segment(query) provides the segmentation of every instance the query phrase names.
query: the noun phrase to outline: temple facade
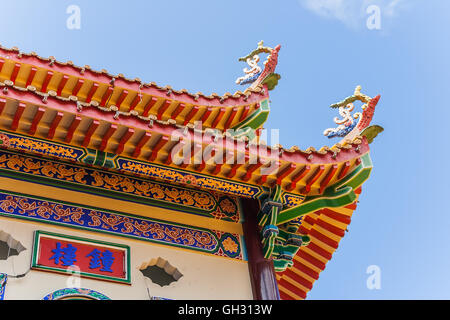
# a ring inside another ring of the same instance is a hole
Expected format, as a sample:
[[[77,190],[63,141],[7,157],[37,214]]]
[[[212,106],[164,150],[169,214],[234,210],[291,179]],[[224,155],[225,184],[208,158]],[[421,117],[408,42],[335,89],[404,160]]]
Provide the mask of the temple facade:
[[[0,46],[0,299],[175,299],[305,299],[346,232],[364,183],[369,177],[372,167],[368,146],[383,128],[370,124],[380,96],[368,97],[357,87],[352,95],[330,107],[337,108],[336,127],[324,130],[324,134],[339,141],[330,147],[301,149],[265,145],[263,126],[270,112],[269,95],[281,78],[275,71],[281,46],[270,48],[260,42],[257,48],[239,60],[249,65],[235,82],[248,87],[242,91],[222,95],[193,93],[108,73],[36,55]],[[261,65],[260,56],[267,56]]]

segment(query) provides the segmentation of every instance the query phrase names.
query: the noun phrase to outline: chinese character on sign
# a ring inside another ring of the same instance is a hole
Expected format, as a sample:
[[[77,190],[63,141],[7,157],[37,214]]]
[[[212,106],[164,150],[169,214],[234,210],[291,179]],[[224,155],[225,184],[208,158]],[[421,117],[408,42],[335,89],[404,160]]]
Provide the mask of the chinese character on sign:
[[[95,240],[41,231],[36,231],[33,251],[32,264],[32,269],[58,273],[61,274],[72,275],[69,280],[79,281],[78,277],[87,277],[107,281],[114,281],[124,283],[131,283],[128,263],[129,259],[130,250],[128,246],[118,244],[102,242]],[[71,282],[67,287],[79,287],[78,283]]]
[[[90,269],[95,269],[99,267],[100,267],[100,254],[101,252],[97,249],[95,249],[91,251],[92,252],[85,257],[91,257],[91,260],[89,266]]]
[[[55,249],[51,251],[55,254],[49,259],[54,261],[58,266],[61,259],[62,265],[63,266],[69,266],[73,265],[73,263],[77,261],[75,252],[77,251],[77,248],[69,244],[64,248],[61,247],[61,243],[57,241],[56,245],[56,249]]]
[[[99,268],[101,265],[102,267],[99,271],[112,272],[111,267],[115,259],[113,256],[113,253],[108,250],[105,250],[102,255],[101,257],[100,255],[101,251],[97,249],[93,249],[86,257],[91,257],[91,260],[89,266],[90,269],[94,269]]]

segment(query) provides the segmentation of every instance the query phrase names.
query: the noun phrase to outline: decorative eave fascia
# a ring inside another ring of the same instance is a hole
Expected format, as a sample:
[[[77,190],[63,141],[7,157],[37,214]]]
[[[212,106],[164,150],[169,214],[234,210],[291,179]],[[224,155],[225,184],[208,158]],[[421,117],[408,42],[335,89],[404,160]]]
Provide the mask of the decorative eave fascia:
[[[194,93],[189,93],[186,89],[176,90],[169,86],[162,87],[153,82],[147,83],[142,82],[139,78],[126,78],[123,74],[113,75],[103,68],[101,71],[93,70],[88,64],[82,67],[75,65],[72,61],[62,62],[51,56],[47,58],[39,56],[36,52],[27,53],[20,51],[17,47],[7,48],[0,45],[0,58],[4,58],[14,60],[18,62],[30,64],[42,68],[54,70],[61,73],[85,78],[94,81],[98,81],[104,83],[110,83],[112,80],[116,86],[136,91],[144,88],[158,90],[165,94],[169,91],[174,94],[179,96],[179,100],[188,103],[199,104],[209,106],[215,106],[219,105],[228,106],[232,106],[246,103],[260,100],[258,96],[263,91],[263,87],[259,86],[255,88],[248,88],[243,92],[239,90],[232,94],[228,92],[221,96],[215,93],[208,95],[201,92]],[[149,95],[155,92],[150,90]]]
[[[80,103],[86,103],[95,102],[104,108],[115,107],[118,113],[127,113],[131,112],[143,117],[153,116],[160,120],[170,120],[180,124],[191,124],[195,121],[202,121],[203,127],[216,129],[221,131],[233,127],[238,127],[240,123],[257,113],[261,102],[268,99],[268,93],[267,86],[262,84],[245,90],[244,92],[238,91],[233,94],[229,93],[220,96],[214,93],[208,96],[201,93],[192,94],[183,89],[179,91],[175,90],[169,86],[161,87],[153,83],[144,83],[139,79],[128,79],[121,74],[114,76],[105,71],[93,71],[89,66],[79,67],[70,62],[65,63],[59,62],[52,57],[46,58],[41,57],[34,53],[29,54],[23,53],[16,48],[8,49],[0,46],[0,77],[3,81],[7,80],[11,81],[17,86],[25,88],[32,84],[37,91],[44,93],[56,92],[58,96],[77,98]]]
[[[155,120],[151,128],[130,117],[115,119],[112,113],[107,114],[96,108],[83,108],[79,113],[76,101],[56,96],[45,95],[41,93],[0,84],[0,106],[4,119],[0,125],[2,129],[78,147],[84,147],[127,158],[134,158],[141,163],[156,164],[196,175],[208,176],[220,179],[263,188],[271,188],[275,185],[280,185],[285,192],[300,195],[321,193],[329,183],[334,182],[350,172],[357,164],[359,157],[370,150],[364,139],[356,139],[343,145],[336,145],[331,148],[323,148],[317,151],[311,147],[305,151],[295,148],[291,149],[273,148],[235,139],[216,141],[214,135],[201,135],[200,145],[204,148],[222,149],[224,153],[232,152],[235,157],[240,154],[246,159],[245,163],[215,164],[214,158],[197,165],[175,165],[168,156],[178,141],[169,141],[175,131],[180,132],[179,126]],[[194,129],[183,127],[183,135],[178,142],[188,141],[193,148],[196,137]],[[273,161],[278,161],[278,169],[263,175],[260,169],[267,168]],[[258,157],[257,151],[265,150],[266,157]],[[50,131],[59,133],[49,138]],[[251,163],[251,159],[256,157],[256,163]],[[54,126],[58,116],[60,121]],[[151,137],[142,144],[146,137]]]

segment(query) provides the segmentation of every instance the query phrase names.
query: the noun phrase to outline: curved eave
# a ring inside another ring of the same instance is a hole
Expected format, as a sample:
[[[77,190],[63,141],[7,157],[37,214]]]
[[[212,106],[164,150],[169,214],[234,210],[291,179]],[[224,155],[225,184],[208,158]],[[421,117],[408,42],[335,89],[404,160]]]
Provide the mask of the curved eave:
[[[261,85],[254,88],[250,88],[243,92],[239,91],[233,94],[227,93],[221,97],[215,93],[208,96],[201,93],[192,94],[183,89],[179,91],[173,89],[169,86],[160,87],[153,83],[146,84],[137,79],[129,79],[121,75],[115,76],[111,75],[104,70],[100,72],[92,70],[87,66],[83,67],[74,66],[71,62],[65,63],[59,62],[51,58],[42,58],[35,54],[25,54],[16,49],[7,49],[0,46],[0,81],[10,80],[17,86],[25,88],[30,85],[42,92],[47,93],[53,91],[58,95],[66,98],[71,96],[76,97],[78,101],[89,103],[93,101],[106,108],[116,106],[119,112],[128,113],[132,111],[143,117],[151,116],[157,119],[166,121],[170,119],[179,124],[192,124],[196,121],[202,121],[203,127],[224,130],[238,126],[249,117],[257,113],[260,106],[260,102],[268,98],[268,91],[266,86]]]
[[[314,282],[318,279],[321,272],[325,269],[326,265],[338,247],[340,241],[345,235],[347,228],[351,221],[352,214],[356,208],[357,200],[353,203],[342,208],[322,209],[304,216],[298,232],[309,236],[311,241],[308,245],[300,248],[293,260],[293,266],[280,273],[276,276],[281,299],[286,300],[301,300],[306,298],[308,293],[313,287]],[[361,192],[361,186],[354,191],[358,196]]]
[[[273,148],[262,145],[250,144],[242,140],[230,139],[216,142],[213,136],[202,135],[200,143],[195,140],[194,130],[184,127],[187,139],[181,138],[181,143],[190,143],[193,159],[197,145],[201,145],[202,149],[216,150],[218,156],[221,150],[225,159],[230,152],[235,160],[231,164],[217,163],[211,158],[198,164],[175,164],[169,155],[178,142],[170,140],[173,134],[180,131],[180,126],[155,120],[151,128],[132,117],[114,118],[114,113],[106,113],[96,108],[87,108],[77,112],[77,103],[69,99],[64,99],[1,84],[0,89],[0,106],[1,110],[0,127],[2,129],[78,147],[94,149],[125,157],[195,173],[255,186],[271,188],[279,184],[284,191],[294,194],[312,195],[321,193],[328,186],[341,179],[359,164],[360,157],[369,151],[369,147],[365,139],[357,139],[342,145],[336,145],[330,148],[325,147],[317,151],[311,147],[305,151],[293,148],[289,149]],[[245,159],[245,163],[238,163],[238,157]],[[273,163],[279,164],[271,169]]]

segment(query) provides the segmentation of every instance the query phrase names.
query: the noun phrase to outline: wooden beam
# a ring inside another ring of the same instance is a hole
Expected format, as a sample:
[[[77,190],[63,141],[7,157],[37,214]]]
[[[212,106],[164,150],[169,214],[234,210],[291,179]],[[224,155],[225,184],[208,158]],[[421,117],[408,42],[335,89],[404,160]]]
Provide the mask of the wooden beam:
[[[305,186],[301,191],[302,194],[306,194],[310,192],[312,184],[321,176],[324,171],[325,167],[324,165],[321,165],[317,167],[315,171],[309,178]]]
[[[296,186],[299,180],[303,178],[311,169],[310,165],[305,165],[292,179],[290,184],[288,185],[286,189],[289,191],[290,191],[296,188]]]
[[[209,172],[211,174],[216,175],[220,172],[222,167],[225,162],[223,150],[222,151],[222,163],[216,163],[216,161],[214,161],[215,165]],[[234,154],[232,151],[231,153],[234,155]]]
[[[187,125],[190,121],[196,114],[199,111],[199,107],[197,106],[193,106],[193,107],[186,116],[184,121],[183,124],[183,125]]]
[[[136,157],[135,158],[139,157],[140,154],[143,146],[150,138],[151,137],[151,133],[147,131],[145,131],[143,136],[142,136],[137,144],[135,149],[132,155],[132,157]]]
[[[64,112],[57,112],[50,126],[47,136],[47,138],[51,140],[54,136],[57,128],[64,114],[62,113]]]
[[[77,82],[72,91],[72,95],[74,96],[78,96],[77,95],[80,89],[84,83],[84,80],[82,79],[77,79]]]
[[[105,135],[103,136],[99,149],[100,151],[104,151],[105,150],[109,140],[111,137],[116,131],[118,127],[116,124],[111,124]]]
[[[116,154],[120,154],[123,152],[124,148],[124,146],[134,133],[136,131],[132,128],[128,128],[127,130],[120,140],[117,148],[115,152]]]
[[[278,171],[276,183],[277,185],[281,185],[283,179],[290,174],[297,168],[296,164],[292,163],[291,163],[283,169],[283,170]]]
[[[346,161],[342,167],[338,176],[338,179],[340,179],[344,177],[348,171],[350,167],[350,162],[348,161]]]
[[[47,73],[45,77],[40,91],[44,93],[48,92],[47,91],[48,85],[50,81],[53,76],[53,72],[51,71],[47,71]]]
[[[243,111],[241,115],[239,120],[240,122],[244,120],[247,116],[249,112],[250,108],[250,106],[248,105],[246,106],[245,106]]]
[[[269,172],[265,174],[260,173],[262,174],[261,175],[257,182],[257,183],[262,185],[262,184],[266,183],[268,176],[272,174],[276,171],[278,170],[281,165],[281,163],[282,162],[278,161],[277,166],[276,166]],[[272,161],[269,160],[267,166],[262,168],[261,171],[264,169],[266,170],[272,166]]]
[[[202,161],[200,164],[196,164],[194,167],[194,171],[195,170],[200,172],[203,171],[206,166],[206,163],[203,158]]]
[[[238,109],[237,107],[233,107],[232,111],[229,116],[224,126],[225,131],[226,129],[230,128],[231,124],[235,117],[237,113]]]
[[[20,120],[26,107],[26,106],[24,103],[20,102],[17,108],[11,125],[10,130],[15,131],[17,130],[19,123]]]
[[[223,162],[221,163],[216,163],[215,167],[209,172],[213,175],[217,175],[220,172],[222,167],[224,163]]]
[[[220,108],[219,112],[216,116],[211,126],[212,128],[216,128],[216,127],[222,118],[226,111],[226,108],[222,107],[223,108]]]
[[[211,113],[213,108],[211,107],[207,107],[207,109],[204,113],[201,118],[201,122],[204,123],[209,117]]]
[[[21,65],[22,64],[16,63],[15,63],[12,73],[10,77],[10,81],[11,81],[15,84],[16,79],[20,69]]]
[[[100,123],[98,120],[94,119],[93,119],[86,133],[83,141],[82,144],[83,147],[88,147],[89,144],[91,140],[92,136],[98,127]]]
[[[66,143],[70,143],[72,140],[74,133],[78,127],[82,119],[80,116],[75,116],[70,126],[66,135],[65,140]]]
[[[30,70],[30,72],[27,79],[25,86],[25,88],[32,84],[32,82],[34,78],[37,71],[37,68],[36,67],[32,67]]]
[[[109,86],[105,92],[102,97],[102,99],[100,103],[100,106],[105,107],[105,106],[109,99],[115,87]]]
[[[208,158],[202,158],[202,160],[201,164],[198,164],[194,166],[194,169],[201,172],[202,171],[205,169],[206,165],[206,164],[210,159],[214,158],[217,151],[217,149],[213,147]]]
[[[158,111],[157,115],[157,119],[159,120],[162,120],[162,117],[165,111],[168,109],[172,102],[171,100],[165,100],[165,101],[161,106]]]
[[[157,102],[159,100],[155,97],[151,97],[151,98],[148,102],[146,106],[145,106],[143,111],[142,114],[143,117],[148,117],[150,111]]]
[[[169,141],[169,137],[164,135],[162,135],[156,143],[152,150],[150,157],[147,159],[150,161],[154,161],[157,157],[159,150]]]
[[[131,103],[128,111],[130,111],[134,110],[136,106],[140,103],[143,95],[141,94],[137,94]]]
[[[0,98],[0,115],[2,114],[4,109],[6,105],[7,100],[3,98]]]
[[[91,102],[92,98],[97,90],[99,86],[99,84],[94,82],[86,98],[86,102],[89,103]]]
[[[184,150],[186,141],[185,140],[181,140],[179,143],[181,144],[183,152],[183,161],[178,165],[182,168],[186,168],[191,162],[190,160],[195,156],[195,149],[197,148],[195,144],[193,143],[189,146],[191,146],[190,150],[189,157],[188,156],[184,154]],[[198,147],[198,144],[197,145]]]
[[[69,78],[69,76],[67,75],[63,75],[63,76],[58,86],[57,91],[57,95],[60,96],[62,95],[62,92]]]
[[[165,158],[164,164],[169,165],[172,163],[171,149],[168,153],[166,160]]]
[[[46,109],[41,107],[38,107],[34,116],[28,133],[31,135],[33,135],[36,133],[37,127],[42,118],[44,113]]]
[[[116,102],[115,103],[116,106],[119,110],[121,106],[121,105],[125,99],[128,94],[128,91],[127,90],[123,90],[120,94]]]
[[[338,166],[337,164],[333,164],[325,177],[321,182],[320,187],[320,193],[323,193],[324,189],[328,186],[328,184],[333,177],[335,173],[337,170]]]
[[[240,164],[241,163],[236,163],[232,164],[231,170],[228,172],[226,176],[229,178],[233,178],[236,174],[237,173],[237,169],[242,166],[242,165],[247,163],[249,159],[249,156],[245,154],[244,163]],[[236,161],[238,158],[239,157],[236,157]]]
[[[171,115],[171,119],[175,120],[178,115],[180,114],[183,109],[184,111],[185,105],[184,103],[179,103],[177,107]]]
[[[256,164],[251,164],[246,170],[246,172],[242,178],[243,181],[247,181],[251,178],[254,171],[255,171],[262,166],[262,162],[261,164],[260,159],[258,159]]]

